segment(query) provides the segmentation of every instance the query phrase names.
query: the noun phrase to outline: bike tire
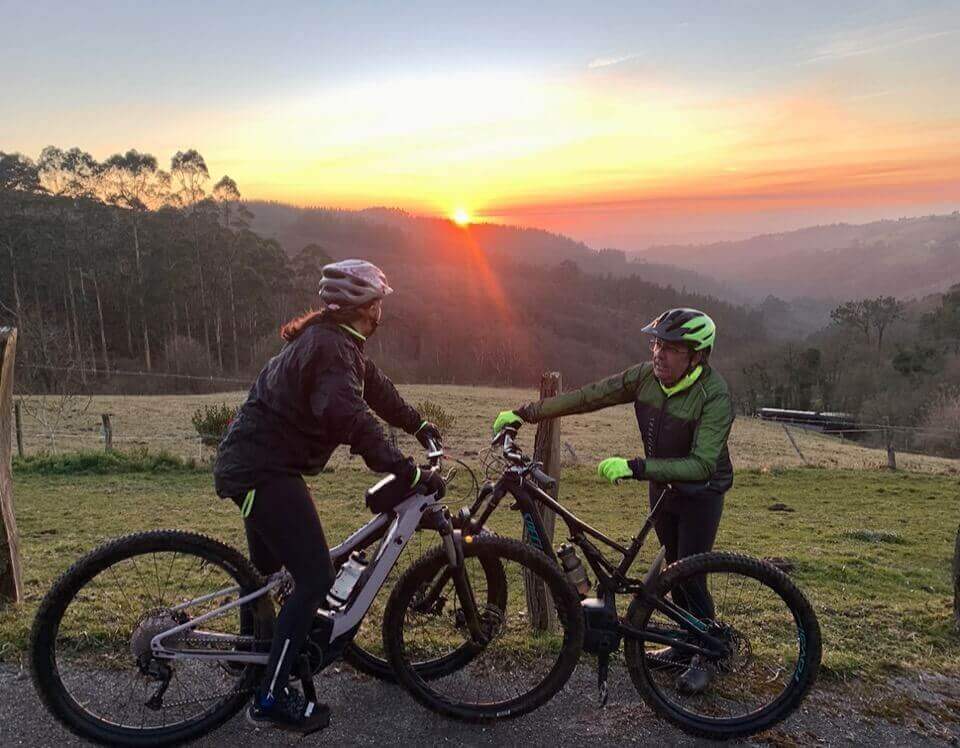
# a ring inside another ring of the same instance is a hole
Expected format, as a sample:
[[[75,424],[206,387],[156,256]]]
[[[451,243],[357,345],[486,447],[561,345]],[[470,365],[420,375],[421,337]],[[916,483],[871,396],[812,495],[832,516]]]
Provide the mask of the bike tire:
[[[344,659],[357,670],[382,681],[392,683],[396,682],[396,677],[388,659],[369,651],[353,640],[344,650]],[[428,680],[445,676],[467,665],[475,654],[465,645],[456,652],[432,661],[415,663],[415,668],[420,676]],[[488,586],[488,604],[505,605],[507,592],[507,581],[503,566],[496,557],[481,558]]]
[[[542,551],[515,540],[493,536],[476,536],[463,544],[464,558],[491,558],[516,562],[545,583],[554,601],[563,635],[559,655],[547,675],[533,688],[508,700],[477,704],[459,702],[439,693],[431,687],[431,680],[421,675],[410,661],[405,651],[403,633],[408,610],[418,591],[426,581],[449,563],[444,548],[438,548],[424,556],[404,574],[392,592],[383,622],[384,644],[397,680],[420,703],[434,712],[465,722],[484,722],[521,716],[543,705],[564,686],[576,667],[582,650],[584,623],[578,596],[559,570]]]
[[[643,641],[628,638],[625,643],[625,658],[632,682],[646,703],[659,715],[689,733],[700,737],[723,740],[744,737],[766,730],[783,720],[795,711],[815,683],[821,661],[822,647],[820,627],[811,604],[789,577],[772,565],[751,557],[732,553],[710,552],[685,558],[667,567],[659,579],[656,594],[661,597],[674,588],[693,578],[711,574],[730,574],[748,577],[765,586],[785,602],[797,628],[797,642],[799,653],[788,687],[766,706],[742,718],[714,719],[683,709],[665,697],[654,681],[653,673],[659,672],[646,655]],[[636,628],[644,629],[655,609],[640,597],[635,597],[627,612],[627,623]]]
[[[195,556],[220,568],[247,592],[262,586],[265,582],[246,558],[236,550],[216,540],[199,534],[170,530],[160,530],[130,535],[111,540],[76,561],[56,582],[42,601],[32,627],[30,641],[30,657],[33,683],[43,704],[64,726],[77,735],[93,742],[110,745],[151,746],[175,745],[195,739],[221,726],[244,706],[262,668],[257,665],[244,666],[235,693],[225,694],[225,699],[196,720],[169,727],[138,729],[117,724],[100,718],[84,709],[65,686],[58,668],[56,647],[57,635],[65,612],[87,583],[112,566],[132,558],[158,552],[175,552]],[[242,631],[262,640],[272,639],[273,609],[267,595],[244,605],[241,611]]]

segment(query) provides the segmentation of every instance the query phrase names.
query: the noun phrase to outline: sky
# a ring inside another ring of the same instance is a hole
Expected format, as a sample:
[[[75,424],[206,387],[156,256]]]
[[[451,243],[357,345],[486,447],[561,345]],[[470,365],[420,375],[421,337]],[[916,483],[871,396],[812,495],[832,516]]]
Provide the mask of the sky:
[[[385,205],[420,213],[543,227],[601,246],[635,250],[657,243],[713,241],[817,224],[952,211],[960,202],[960,3],[929,1],[686,2],[529,3],[315,2],[31,2],[0,0],[4,33],[0,56],[0,148],[36,157],[45,145],[79,146],[100,159],[134,147],[166,163],[177,150],[198,149],[215,177],[231,175],[246,198],[351,208]]]

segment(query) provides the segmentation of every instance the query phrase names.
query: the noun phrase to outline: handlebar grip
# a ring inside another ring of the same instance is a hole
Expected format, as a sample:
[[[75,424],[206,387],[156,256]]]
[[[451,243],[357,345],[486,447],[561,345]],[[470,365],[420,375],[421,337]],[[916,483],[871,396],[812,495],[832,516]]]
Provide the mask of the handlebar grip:
[[[557,486],[557,481],[553,478],[538,468],[534,468],[530,471],[532,476],[545,490],[550,491],[555,490]]]

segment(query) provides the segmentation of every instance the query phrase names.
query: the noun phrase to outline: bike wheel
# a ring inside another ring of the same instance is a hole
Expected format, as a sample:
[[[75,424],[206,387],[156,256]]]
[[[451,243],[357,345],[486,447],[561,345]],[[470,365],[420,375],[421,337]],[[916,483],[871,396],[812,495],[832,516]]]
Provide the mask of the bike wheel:
[[[384,644],[398,681],[424,706],[443,715],[466,721],[482,721],[520,716],[541,706],[563,687],[577,665],[582,646],[584,624],[577,595],[559,571],[541,551],[516,541],[494,536],[476,536],[464,543],[465,565],[487,641],[485,645],[473,643],[458,605],[439,614],[422,605],[423,595],[437,575],[450,566],[443,548],[435,549],[406,572],[390,596],[383,625]],[[551,596],[557,622],[557,631],[534,631],[527,622],[524,576],[543,583]],[[417,669],[418,663],[440,660],[465,648],[471,656],[459,669],[429,679]],[[491,604],[484,569],[493,559],[504,568],[508,590],[505,601]]]
[[[382,630],[386,604],[390,593],[404,573],[425,555],[426,532],[417,532],[386,579],[382,589],[373,602],[351,643],[345,648],[344,659],[354,667],[364,673],[388,682],[395,682],[396,678],[385,651]],[[430,679],[448,674],[466,665],[474,654],[472,648],[465,644],[457,650],[434,659],[419,662],[414,666],[423,678]],[[507,582],[503,565],[494,557],[483,557],[480,562],[485,580],[486,604],[504,607],[507,593]],[[456,605],[453,578],[444,566],[426,587],[434,615],[442,615],[445,607]]]
[[[726,646],[725,656],[712,661],[703,658],[692,665],[706,670],[711,680],[706,690],[693,696],[679,679],[684,667],[664,660],[655,653],[663,644],[626,639],[625,658],[634,685],[654,711],[693,735],[717,739],[741,737],[760,732],[783,720],[796,709],[816,679],[821,659],[821,633],[812,606],[787,575],[771,565],[749,557],[725,553],[706,553],[683,559],[667,568],[659,579],[656,594],[661,599],[669,594],[680,607],[687,589],[705,584],[713,599],[715,615],[698,617]],[[627,622],[637,629],[657,629],[661,633],[692,644],[699,644],[697,635],[680,625],[651,603],[650,598],[637,597],[628,609]]]
[[[215,540],[196,534],[173,531],[157,531],[122,537],[101,546],[77,561],[54,585],[40,605],[31,633],[32,677],[43,704],[70,730],[88,740],[111,745],[166,745],[194,739],[216,728],[239,710],[247,700],[261,667],[196,659],[158,660],[149,652],[152,637],[259,588],[264,582],[241,553]],[[171,650],[180,645],[211,650],[268,648],[272,634],[273,612],[269,596],[261,596],[168,641]],[[238,585],[241,592],[225,592]],[[221,591],[207,600],[197,599]]]

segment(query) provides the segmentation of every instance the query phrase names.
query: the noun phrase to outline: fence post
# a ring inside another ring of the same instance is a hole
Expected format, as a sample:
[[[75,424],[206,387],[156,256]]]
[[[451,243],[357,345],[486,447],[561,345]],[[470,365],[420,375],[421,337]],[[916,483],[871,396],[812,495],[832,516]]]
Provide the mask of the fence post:
[[[561,467],[560,419],[549,419],[538,424],[535,438],[534,459],[543,463],[545,472],[557,481],[557,487],[552,491],[555,499],[558,491]],[[548,592],[543,584],[525,575],[525,588],[529,620],[532,627],[538,630],[556,630],[556,613]],[[547,372],[542,375],[540,389],[540,399],[560,394],[561,388],[561,374],[557,372]],[[547,537],[541,539],[543,545],[552,545],[556,518],[554,512],[541,507],[543,522]],[[527,535],[526,523],[524,523],[524,534],[525,540]]]
[[[887,427],[884,431],[886,441],[887,461],[887,466],[892,472],[897,470],[895,450],[893,443],[893,430],[889,428],[889,417],[885,421]]]
[[[784,431],[793,447],[801,459],[804,464],[807,464],[806,458],[805,458],[793,436],[788,429],[786,423],[782,424]]]
[[[19,603],[23,598],[18,536],[14,512],[11,461],[11,427],[13,382],[17,337],[16,328],[0,328],[0,523],[2,527],[0,533],[0,599]]]
[[[18,457],[23,458],[24,454],[22,429],[21,404],[19,400],[17,400],[14,405],[15,411],[15,423]]]
[[[107,413],[101,414],[105,445],[105,451],[108,452],[112,451],[112,427],[110,418],[111,414]]]

